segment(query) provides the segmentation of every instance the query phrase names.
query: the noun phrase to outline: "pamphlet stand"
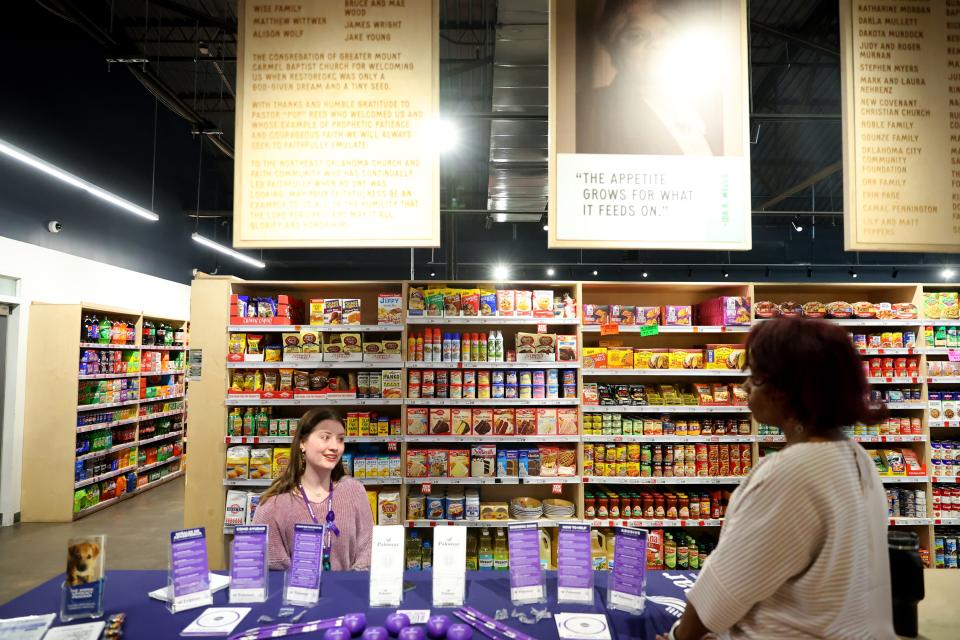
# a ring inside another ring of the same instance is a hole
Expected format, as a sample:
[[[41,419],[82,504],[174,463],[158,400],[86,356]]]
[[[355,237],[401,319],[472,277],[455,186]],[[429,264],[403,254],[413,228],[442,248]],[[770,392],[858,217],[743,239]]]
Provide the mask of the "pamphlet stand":
[[[304,524],[296,524],[290,566],[284,575],[283,604],[291,606],[311,606],[319,602],[323,567],[322,562],[323,539],[326,525]]]
[[[95,619],[103,617],[104,613],[103,606],[103,597],[106,578],[104,577],[97,581],[77,586],[70,586],[65,582],[61,584],[61,600],[59,614],[60,622],[66,622],[83,618],[90,618]]]
[[[594,604],[594,575],[591,556],[591,526],[587,524],[561,523],[559,527],[557,593],[557,603]]]
[[[167,606],[171,613],[177,613],[183,611],[212,605],[213,601],[209,578],[209,568],[206,549],[205,531],[203,527],[170,532],[171,540],[169,550],[168,573],[168,591],[170,598]]]
[[[539,525],[535,522],[510,525],[508,532],[508,542],[510,558],[509,568],[511,587],[511,600],[514,605],[521,605],[547,602],[545,573],[540,562],[539,535]]]
[[[622,527],[617,530],[615,540],[614,565],[608,576],[607,608],[620,610],[636,616],[642,613],[645,605],[645,589],[647,542],[648,532],[644,529]]]
[[[268,593],[268,527],[264,525],[236,526],[231,549],[229,603],[233,604],[266,602]]]

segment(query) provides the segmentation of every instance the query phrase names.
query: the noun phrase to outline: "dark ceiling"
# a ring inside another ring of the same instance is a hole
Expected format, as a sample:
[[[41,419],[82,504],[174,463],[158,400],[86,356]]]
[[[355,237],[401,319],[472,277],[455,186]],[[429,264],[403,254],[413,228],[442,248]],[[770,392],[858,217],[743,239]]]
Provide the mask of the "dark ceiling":
[[[750,0],[750,70],[751,156],[754,247],[750,252],[548,251],[542,223],[497,223],[485,212],[497,208],[494,187],[501,172],[526,180],[545,172],[545,156],[538,151],[535,136],[526,136],[535,153],[505,158],[491,141],[524,119],[537,132],[546,118],[546,88],[535,60],[521,73],[506,74],[498,59],[523,24],[527,49],[541,47],[546,58],[546,0],[441,0],[441,111],[458,115],[465,138],[458,153],[444,158],[441,177],[442,247],[436,250],[264,251],[268,278],[408,277],[413,263],[417,277],[482,278],[493,261],[512,263],[516,277],[541,277],[546,266],[556,267],[558,277],[582,278],[631,279],[645,269],[659,279],[718,279],[724,270],[744,279],[808,277],[807,265],[817,265],[815,277],[846,277],[850,265],[858,265],[865,277],[889,278],[896,264],[908,279],[929,279],[931,266],[960,260],[960,256],[905,254],[851,254],[843,251],[838,0]],[[38,0],[16,10],[24,20],[43,22],[23,34],[7,19],[5,46],[31,64],[31,82],[56,84],[67,70],[89,74],[91,91],[53,97],[64,110],[83,102],[99,104],[103,111],[90,127],[111,127],[127,108],[146,111],[138,127],[141,138],[151,139],[154,96],[165,116],[171,143],[180,155],[170,158],[181,178],[166,184],[174,208],[159,213],[180,218],[184,228],[198,227],[205,233],[228,237],[232,196],[237,6],[232,0]],[[7,133],[28,104],[28,94],[2,108]],[[134,81],[95,91],[104,84],[92,78],[127,73]],[[501,108],[503,87],[527,102],[521,110]],[[69,40],[43,37],[45,33],[66,32],[88,46],[74,47]],[[43,44],[45,55],[32,56],[22,48]],[[531,200],[528,210],[542,211],[542,200]],[[186,258],[196,266],[205,267],[193,252]],[[796,214],[803,231],[796,232],[791,222]],[[920,265],[927,269],[911,277],[909,269]]]

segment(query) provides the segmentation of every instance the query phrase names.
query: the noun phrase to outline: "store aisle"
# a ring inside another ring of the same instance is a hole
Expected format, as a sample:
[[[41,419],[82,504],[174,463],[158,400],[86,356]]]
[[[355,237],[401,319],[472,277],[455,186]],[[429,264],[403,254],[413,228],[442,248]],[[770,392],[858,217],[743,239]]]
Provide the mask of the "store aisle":
[[[4,578],[0,583],[0,603],[4,603],[65,571],[67,541],[71,536],[102,534],[108,535],[106,555],[108,569],[162,569],[166,567],[168,532],[181,527],[183,522],[184,478],[181,477],[75,522],[50,524],[22,523],[0,529],[0,561],[3,567]]]

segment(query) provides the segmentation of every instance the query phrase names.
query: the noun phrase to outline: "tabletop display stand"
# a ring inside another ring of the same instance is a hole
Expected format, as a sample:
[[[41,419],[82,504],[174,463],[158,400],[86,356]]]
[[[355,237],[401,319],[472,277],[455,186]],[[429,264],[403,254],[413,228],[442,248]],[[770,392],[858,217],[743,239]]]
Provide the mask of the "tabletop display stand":
[[[919,390],[918,399],[889,404],[892,415],[921,419],[920,433],[857,437],[867,449],[911,449],[924,467],[924,475],[882,477],[888,488],[912,488],[925,494],[925,518],[892,517],[889,525],[917,531],[923,548],[932,553],[936,528],[960,524],[959,520],[934,517],[933,486],[957,483],[956,477],[933,474],[930,440],[948,440],[960,434],[960,423],[931,421],[926,405],[930,390],[960,390],[960,376],[945,378],[926,375],[929,361],[947,361],[949,349],[926,347],[923,326],[960,326],[960,320],[924,320],[923,293],[933,291],[958,291],[958,285],[880,284],[681,283],[459,282],[446,285],[466,289],[549,289],[575,299],[577,318],[435,317],[411,315],[407,306],[411,287],[443,286],[438,282],[290,282],[244,281],[231,277],[205,276],[193,281],[191,346],[202,351],[205,368],[193,385],[191,445],[195,454],[209,463],[194,468],[187,479],[185,527],[204,526],[210,532],[223,528],[224,537],[208,535],[211,568],[226,567],[229,526],[222,525],[227,490],[261,490],[270,484],[269,477],[236,480],[228,477],[226,458],[228,446],[287,445],[291,436],[225,436],[228,413],[237,408],[270,407],[274,418],[296,418],[311,406],[332,406],[342,412],[373,411],[401,421],[400,434],[348,438],[348,452],[360,446],[391,454],[399,453],[404,475],[408,451],[440,446],[561,444],[576,446],[576,476],[539,478],[450,478],[394,477],[364,479],[371,489],[392,488],[398,491],[400,522],[410,529],[441,526],[504,527],[515,520],[414,520],[406,514],[407,496],[450,486],[480,489],[481,501],[507,501],[518,496],[567,499],[575,504],[574,519],[585,520],[598,530],[621,525],[662,530],[714,542],[724,519],[712,513],[693,517],[585,518],[588,497],[611,493],[710,493],[734,490],[741,476],[688,474],[683,477],[616,476],[585,465],[585,446],[679,444],[747,447],[754,467],[764,451],[783,446],[783,436],[770,433],[751,419],[748,407],[728,404],[620,406],[598,406],[583,400],[584,385],[674,385],[690,388],[695,384],[742,384],[747,374],[737,369],[599,369],[582,367],[584,351],[604,344],[647,349],[700,349],[709,344],[743,344],[754,319],[747,325],[695,325],[659,326],[656,332],[625,324],[590,324],[583,316],[584,305],[693,306],[721,296],[749,297],[751,301],[823,301],[914,303],[920,318],[905,320],[835,320],[853,333],[916,332],[915,348],[863,348],[864,359],[887,356],[916,358],[919,366],[907,376],[870,378],[875,388],[906,387]],[[245,399],[228,394],[232,370],[282,368],[331,368],[337,374],[375,369],[400,369],[403,377],[403,399]],[[410,398],[408,391],[408,373],[428,369],[490,369],[559,368],[576,370],[577,398],[556,400]],[[407,408],[434,407],[572,407],[578,412],[577,436],[410,436],[407,432]],[[579,362],[465,362],[458,364],[416,361],[407,351],[408,338],[436,326],[443,332],[501,331],[510,351],[516,331],[576,336]],[[305,364],[266,362],[228,362],[229,335],[236,333],[271,335],[306,329],[325,335],[355,331],[372,340],[400,339],[402,362],[329,362]],[[361,325],[234,325],[230,320],[231,295],[266,296],[287,295],[305,302],[312,298],[361,299]],[[584,432],[585,418],[596,414],[659,418],[665,415],[689,420],[750,419],[749,432],[718,435],[608,435]],[[377,295],[402,295],[402,324],[377,326]],[[538,525],[555,529],[558,521],[541,518]]]
[[[142,312],[90,304],[32,304],[28,348],[27,389],[23,455],[22,496],[21,514],[23,522],[63,522],[83,517],[169,481],[183,473],[182,436],[186,421],[186,402],[182,364],[185,360],[187,320],[146,316]],[[159,323],[180,334],[184,346],[142,344],[144,322]],[[117,322],[115,333],[95,342],[89,335],[90,317]],[[142,370],[145,361],[168,369]]]

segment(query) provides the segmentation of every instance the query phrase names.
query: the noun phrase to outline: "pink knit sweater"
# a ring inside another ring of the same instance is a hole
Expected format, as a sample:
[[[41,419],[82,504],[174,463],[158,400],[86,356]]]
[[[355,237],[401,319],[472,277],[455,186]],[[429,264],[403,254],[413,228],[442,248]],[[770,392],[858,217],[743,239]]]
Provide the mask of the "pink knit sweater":
[[[371,556],[371,545],[373,521],[370,505],[363,484],[350,477],[344,477],[334,485],[333,509],[340,536],[332,536],[331,569],[335,571],[369,569]],[[274,570],[286,570],[289,566],[294,534],[294,525],[301,523],[312,524],[312,519],[299,494],[285,493],[273,497],[259,505],[254,515],[254,523],[269,525],[269,569]],[[327,510],[327,500],[321,503],[311,502],[315,514],[322,525],[325,521]]]

